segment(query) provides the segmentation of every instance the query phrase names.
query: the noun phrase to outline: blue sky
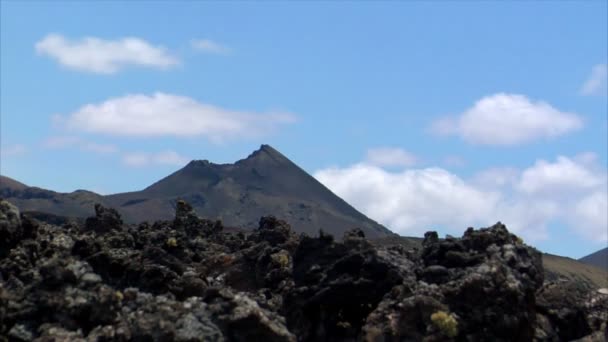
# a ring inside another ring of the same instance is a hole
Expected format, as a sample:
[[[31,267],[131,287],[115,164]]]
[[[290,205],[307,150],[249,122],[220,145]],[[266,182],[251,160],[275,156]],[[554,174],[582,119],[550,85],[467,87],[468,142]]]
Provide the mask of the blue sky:
[[[0,105],[2,154],[0,172],[28,184],[65,192],[83,188],[105,193],[138,190],[182,167],[190,158],[229,163],[244,157],[264,143],[271,144],[364,213],[405,235],[418,235],[429,229],[459,236],[467,226],[485,226],[500,220],[542,250],[578,258],[607,245],[607,119],[606,74],[608,30],[606,2],[408,2],[214,3],[192,2],[74,2],[58,3],[2,1],[1,6]]]

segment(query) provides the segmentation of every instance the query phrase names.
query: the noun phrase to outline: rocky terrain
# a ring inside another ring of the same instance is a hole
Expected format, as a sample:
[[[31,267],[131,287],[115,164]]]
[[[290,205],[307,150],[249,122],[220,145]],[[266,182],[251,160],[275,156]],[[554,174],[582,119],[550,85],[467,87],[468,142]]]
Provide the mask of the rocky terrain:
[[[594,288],[608,288],[608,271],[601,268],[571,258],[544,253],[542,253],[542,261],[545,281],[571,281],[576,283],[583,287],[591,289]],[[397,236],[393,236],[384,238],[370,239],[371,243],[379,247],[390,248],[393,246],[402,246],[408,249],[422,249],[423,238]]]
[[[540,252],[525,244],[500,223],[485,229],[467,229],[461,238],[439,239],[435,232],[427,232],[419,248],[404,245],[380,246],[371,244],[360,229],[349,230],[339,241],[331,235],[321,232],[315,237],[294,233],[286,222],[270,217],[262,217],[254,231],[225,231],[222,222],[199,218],[187,202],[177,202],[173,220],[126,225],[116,210],[97,205],[94,215],[83,223],[67,222],[59,226],[41,222],[22,214],[8,201],[0,201],[0,340],[22,341],[419,341],[604,341],[608,336],[608,292],[564,279],[545,280]]]

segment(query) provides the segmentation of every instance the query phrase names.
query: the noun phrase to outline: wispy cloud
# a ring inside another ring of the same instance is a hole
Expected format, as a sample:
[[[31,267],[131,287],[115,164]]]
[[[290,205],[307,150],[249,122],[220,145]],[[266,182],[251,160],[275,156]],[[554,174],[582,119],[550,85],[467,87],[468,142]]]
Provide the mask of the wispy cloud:
[[[112,74],[130,66],[138,66],[165,69],[179,64],[179,60],[173,56],[162,46],[155,46],[142,39],[134,37],[127,37],[115,40],[106,40],[94,37],[86,37],[79,40],[71,40],[59,34],[49,34],[35,44],[36,51],[42,55],[47,55],[66,67],[81,71],[104,74]]]
[[[229,48],[214,41],[207,39],[195,39],[191,41],[191,45],[195,50],[200,51],[205,53],[216,54],[227,54],[233,51]]]
[[[21,156],[27,153],[28,150],[26,146],[22,144],[13,144],[15,145],[1,146],[0,149],[0,153],[2,157],[6,157]]]
[[[390,167],[394,166],[399,167],[404,167],[411,166],[417,163],[417,157],[411,153],[400,148],[384,147],[380,148],[372,148],[367,151],[366,161],[370,164],[383,167]]]
[[[591,73],[586,81],[583,85],[580,91],[582,95],[594,95],[607,96],[608,88],[607,90],[608,76],[608,64],[598,64],[593,67]]]
[[[460,167],[466,165],[466,161],[463,157],[456,155],[449,155],[443,158],[443,164],[444,164],[451,167]]]
[[[280,125],[292,123],[297,119],[293,114],[285,112],[273,112],[259,113],[230,110],[199,102],[189,97],[159,93],[152,95],[129,95],[118,98],[112,98],[98,104],[88,104],[63,119],[65,125],[71,129],[92,133],[99,133],[111,135],[144,137],[159,136],[166,136],[187,137],[200,136],[208,138],[211,142],[222,142],[226,140],[253,137],[259,137],[267,135]]]
[[[485,170],[467,180],[441,168],[408,169],[398,172],[392,172],[365,162],[344,168],[330,168],[317,171],[315,177],[333,191],[365,214],[401,234],[418,235],[428,230],[440,228],[447,232],[460,232],[465,226],[487,226],[501,220],[512,230],[528,239],[541,240],[550,236],[549,223],[562,222],[582,237],[605,244],[608,240],[607,187],[607,171],[586,155],[572,157],[560,156],[553,161],[539,160],[533,165],[524,169],[506,168]]]
[[[505,146],[521,144],[544,138],[552,138],[578,130],[583,127],[583,120],[577,114],[561,111],[542,101],[533,101],[522,95],[500,93],[485,97],[476,102],[473,106],[457,117],[448,117],[435,121],[430,128],[433,133],[441,135],[456,135],[470,143],[489,145],[500,145]]]
[[[152,165],[171,165],[182,166],[190,160],[174,151],[167,150],[162,152],[154,153],[145,153],[141,152],[133,153],[128,153],[124,154],[122,160],[124,164],[133,167],[142,167]]]
[[[118,152],[120,150],[115,145],[109,144],[101,144],[89,141],[79,137],[73,136],[55,136],[47,139],[42,142],[42,148],[53,149],[76,148],[82,151],[98,153],[99,154],[109,154]]]

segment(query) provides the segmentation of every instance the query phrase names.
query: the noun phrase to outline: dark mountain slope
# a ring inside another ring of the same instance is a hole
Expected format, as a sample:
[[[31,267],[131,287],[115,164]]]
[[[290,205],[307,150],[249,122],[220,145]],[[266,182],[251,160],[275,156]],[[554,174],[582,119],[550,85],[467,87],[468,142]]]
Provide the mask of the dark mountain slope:
[[[608,247],[600,250],[589,255],[579,259],[580,262],[598,267],[608,271]]]
[[[139,192],[118,194],[106,197],[109,204],[123,212],[126,218],[131,221],[165,219],[170,218],[174,211],[174,203],[179,199],[187,200],[203,216],[224,221],[226,225],[234,226],[255,227],[260,216],[272,214],[291,222],[295,230],[300,232],[317,233],[320,228],[339,236],[352,227],[359,226],[371,237],[391,234],[388,230],[361,214],[280,153],[268,145],[262,145],[260,149],[254,152],[248,157],[233,164],[216,164],[203,160],[194,160],[180,170]]]
[[[60,193],[36,187],[31,187],[10,178],[4,176],[0,176],[0,197],[8,199],[23,211],[28,212],[28,211],[46,213],[68,217],[86,217],[94,214],[93,207],[95,203],[100,203],[105,204],[103,196],[97,194],[89,191],[79,190],[69,193]]]
[[[37,188],[34,192],[43,192],[44,199],[24,194],[33,189],[7,178],[0,186],[0,194],[26,211],[32,210],[66,216],[84,217],[92,214],[94,201],[116,208],[127,222],[138,222],[146,220],[164,220],[173,218],[175,204],[179,198],[190,203],[202,216],[223,221],[225,225],[250,228],[256,227],[261,216],[274,215],[290,222],[295,231],[315,234],[321,229],[340,237],[349,229],[359,226],[370,238],[391,235],[390,231],[360,213],[275,149],[267,145],[262,145],[259,150],[233,164],[215,164],[205,160],[191,161],[188,165],[141,191],[102,196],[88,192],[75,192],[67,195]]]

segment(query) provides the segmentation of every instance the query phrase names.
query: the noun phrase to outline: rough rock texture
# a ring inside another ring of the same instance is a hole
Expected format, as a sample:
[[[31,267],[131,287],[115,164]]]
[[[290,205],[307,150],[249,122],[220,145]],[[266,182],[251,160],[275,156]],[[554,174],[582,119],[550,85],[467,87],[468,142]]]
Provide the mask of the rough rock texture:
[[[505,226],[499,223],[490,228],[478,230],[468,229],[461,239],[448,238],[439,242],[435,233],[427,233],[416,273],[418,282],[408,282],[394,289],[370,316],[364,329],[368,337],[373,340],[379,336],[390,339],[433,340],[443,340],[451,336],[441,329],[441,324],[431,321],[432,314],[442,311],[457,327],[457,336],[470,340],[502,340],[527,341],[533,338],[535,326],[535,291],[544,283],[540,253],[520,243],[516,236],[508,232]]]
[[[603,289],[590,291],[576,283],[570,282],[547,283],[537,294],[537,317],[543,322],[550,321],[554,324],[543,324],[538,326],[536,335],[550,340],[571,340],[580,339],[595,331],[606,332],[608,328],[608,293]]]
[[[560,341],[564,340],[605,341],[608,316],[608,291],[578,286],[570,282],[543,282],[543,271],[539,253],[512,234],[501,224],[478,230],[469,228],[461,238],[439,239],[434,231],[426,234],[422,249],[416,250],[405,246],[373,247],[358,228],[346,233],[340,242],[323,232],[314,238],[295,234],[286,222],[272,217],[261,217],[258,229],[248,233],[224,231],[221,222],[200,219],[186,202],[177,202],[175,220],[126,226],[113,209],[95,206],[96,215],[82,224],[70,222],[60,226],[39,223],[23,215],[5,200],[0,203],[0,341],[289,341]]]

